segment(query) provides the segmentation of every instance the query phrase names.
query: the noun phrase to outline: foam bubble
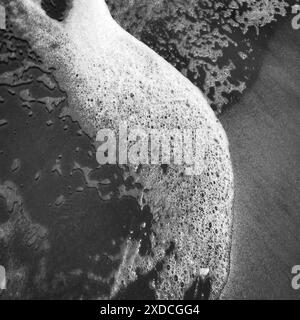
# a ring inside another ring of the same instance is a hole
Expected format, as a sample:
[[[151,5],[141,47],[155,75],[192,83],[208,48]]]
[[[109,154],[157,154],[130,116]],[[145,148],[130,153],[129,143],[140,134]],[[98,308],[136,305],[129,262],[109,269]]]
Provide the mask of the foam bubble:
[[[10,17],[22,37],[27,39],[46,64],[50,67],[55,67],[55,75],[61,87],[68,94],[69,112],[91,136],[95,136],[97,131],[104,127],[118,128],[120,121],[127,121],[129,128],[140,127],[157,130],[178,128],[200,130],[204,140],[203,151],[197,160],[204,163],[204,170],[200,176],[184,176],[184,167],[170,165],[165,175],[159,166],[143,166],[138,175],[139,182],[144,186],[143,203],[149,207],[154,216],[151,240],[152,254],[143,256],[139,252],[139,243],[129,239],[124,248],[122,263],[115,277],[112,296],[137,278],[138,270],[140,274],[145,274],[154,268],[161,261],[162,266],[157,279],[153,284],[157,298],[183,298],[185,291],[196,277],[201,275],[204,269],[209,268],[212,279],[212,298],[217,298],[227,279],[229,264],[232,219],[233,177],[227,139],[223,129],[201,92],[187,79],[153,51],[123,30],[111,17],[103,0],[84,0],[74,0],[71,9],[65,19],[61,22],[51,19],[40,6],[39,1],[26,0],[20,1],[6,1],[10,11]]]

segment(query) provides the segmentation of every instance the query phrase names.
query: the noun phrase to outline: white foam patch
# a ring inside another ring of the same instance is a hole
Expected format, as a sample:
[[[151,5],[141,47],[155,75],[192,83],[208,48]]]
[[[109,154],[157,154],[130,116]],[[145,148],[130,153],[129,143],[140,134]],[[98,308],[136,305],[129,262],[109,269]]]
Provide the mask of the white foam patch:
[[[154,216],[152,243],[153,256],[141,257],[138,252],[138,244],[128,240],[121,267],[116,274],[112,295],[137,278],[136,269],[140,269],[142,273],[149,272],[159,261],[164,260],[164,266],[154,286],[157,298],[182,298],[185,291],[196,277],[202,275],[204,269],[209,268],[212,279],[212,298],[217,297],[227,280],[229,265],[232,219],[233,177],[227,139],[223,129],[201,92],[174,68],[150,49],[124,31],[111,17],[103,0],[75,0],[66,20],[61,23],[50,19],[40,7],[39,1],[23,0],[8,1],[2,0],[12,11],[10,17],[23,38],[27,39],[48,66],[56,68],[55,75],[63,90],[67,93],[70,108],[69,112],[90,135],[94,136],[98,130],[104,127],[118,128],[120,121],[126,121],[131,129],[137,126],[150,129],[200,129],[204,140],[203,151],[197,160],[204,162],[204,172],[199,176],[183,176],[184,167],[170,166],[165,176],[159,166],[144,166],[139,175],[139,180],[145,186],[144,199]],[[174,252],[167,257],[165,252],[173,241],[175,245]]]

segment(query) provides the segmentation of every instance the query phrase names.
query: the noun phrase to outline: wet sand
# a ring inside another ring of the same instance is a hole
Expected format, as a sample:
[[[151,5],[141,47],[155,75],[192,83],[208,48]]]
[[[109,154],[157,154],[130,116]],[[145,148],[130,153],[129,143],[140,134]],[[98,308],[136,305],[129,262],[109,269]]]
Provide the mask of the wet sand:
[[[222,294],[221,299],[300,299],[300,292],[292,289],[291,284],[292,275],[291,270],[293,266],[300,263],[300,205],[299,201],[300,175],[299,163],[300,155],[299,139],[300,111],[300,30],[294,31],[290,23],[286,23],[279,27],[276,33],[268,45],[264,55],[262,67],[256,81],[240,101],[221,116],[221,121],[227,133],[231,146],[231,153],[235,174],[235,201],[234,210],[235,216],[231,269],[229,280]]]

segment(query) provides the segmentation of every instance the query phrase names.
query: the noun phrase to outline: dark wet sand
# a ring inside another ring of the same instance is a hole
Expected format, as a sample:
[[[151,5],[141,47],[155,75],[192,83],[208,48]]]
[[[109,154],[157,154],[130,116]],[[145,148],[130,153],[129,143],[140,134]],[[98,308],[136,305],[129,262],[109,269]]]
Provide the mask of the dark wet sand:
[[[221,116],[221,120],[227,132],[231,146],[231,152],[235,173],[235,188],[236,192],[234,209],[235,215],[231,270],[229,279],[221,299],[300,299],[300,291],[293,290],[291,286],[291,267],[300,263],[300,203],[299,199],[300,181],[300,171],[299,167],[300,149],[300,30],[294,31],[289,23],[280,27],[269,43],[263,59],[263,64],[257,80],[244,96],[242,100]]]

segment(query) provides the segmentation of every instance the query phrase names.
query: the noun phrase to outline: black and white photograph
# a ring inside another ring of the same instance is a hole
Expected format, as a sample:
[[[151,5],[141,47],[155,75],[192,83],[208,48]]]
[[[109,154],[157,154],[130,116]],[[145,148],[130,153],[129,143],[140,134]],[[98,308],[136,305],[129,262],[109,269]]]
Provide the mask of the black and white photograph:
[[[151,301],[144,314],[162,314],[154,305],[175,301],[171,308],[164,307],[163,314],[200,314],[202,300],[300,300],[300,0],[0,0],[0,305],[5,300],[70,300],[99,301],[97,315],[133,317],[138,310],[134,307],[117,308],[119,303],[126,307],[126,301]]]

